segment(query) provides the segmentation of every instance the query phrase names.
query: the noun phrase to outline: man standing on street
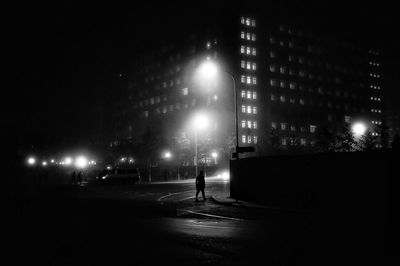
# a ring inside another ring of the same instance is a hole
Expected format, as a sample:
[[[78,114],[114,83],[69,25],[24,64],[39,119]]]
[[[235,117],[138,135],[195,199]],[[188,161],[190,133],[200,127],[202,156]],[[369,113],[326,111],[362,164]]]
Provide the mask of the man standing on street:
[[[203,201],[207,200],[206,199],[204,189],[205,191],[205,180],[204,171],[201,170],[199,175],[196,178],[196,202],[198,202],[198,195],[201,190],[202,193]]]

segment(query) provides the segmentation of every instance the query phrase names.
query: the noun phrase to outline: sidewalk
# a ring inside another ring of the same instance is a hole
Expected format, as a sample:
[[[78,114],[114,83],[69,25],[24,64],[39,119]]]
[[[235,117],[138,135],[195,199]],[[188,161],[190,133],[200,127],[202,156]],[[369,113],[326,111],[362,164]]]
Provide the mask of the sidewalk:
[[[228,206],[232,206],[245,208],[266,209],[272,209],[275,207],[271,207],[240,200],[237,200],[230,197],[230,192],[228,191],[217,192],[213,192],[211,196],[209,197],[214,203]]]

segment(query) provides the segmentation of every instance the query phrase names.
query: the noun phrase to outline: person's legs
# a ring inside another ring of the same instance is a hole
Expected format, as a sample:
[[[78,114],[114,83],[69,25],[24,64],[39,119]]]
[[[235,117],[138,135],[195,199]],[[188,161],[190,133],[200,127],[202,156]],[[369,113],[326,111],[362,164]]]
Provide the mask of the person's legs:
[[[200,191],[197,187],[196,192],[196,201],[198,201],[198,195]]]
[[[202,192],[203,200],[206,200],[205,193],[205,189],[204,188],[200,191]]]

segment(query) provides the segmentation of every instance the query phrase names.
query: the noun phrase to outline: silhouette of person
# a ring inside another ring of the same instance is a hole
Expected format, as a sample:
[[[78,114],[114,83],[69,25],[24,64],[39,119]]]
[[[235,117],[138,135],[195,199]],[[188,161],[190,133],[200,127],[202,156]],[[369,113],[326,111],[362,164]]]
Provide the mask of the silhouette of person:
[[[74,170],[71,175],[71,184],[75,184],[76,182],[76,173]]]
[[[196,182],[195,180],[196,186],[196,203],[198,200],[198,195],[201,190],[202,193],[203,201],[207,200],[206,199],[204,189],[205,191],[205,179],[204,172],[202,169],[199,174],[196,178]]]
[[[78,184],[81,184],[82,180],[82,173],[80,170],[77,177],[78,180]]]

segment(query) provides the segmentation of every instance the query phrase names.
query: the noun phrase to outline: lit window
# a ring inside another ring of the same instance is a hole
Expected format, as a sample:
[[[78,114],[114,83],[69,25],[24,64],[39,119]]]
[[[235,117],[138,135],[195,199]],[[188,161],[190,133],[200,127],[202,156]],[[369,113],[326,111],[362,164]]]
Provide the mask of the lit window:
[[[258,137],[257,136],[253,136],[253,140],[254,144],[257,144],[258,140]]]
[[[251,84],[251,77],[249,76],[247,76],[247,82],[245,83],[250,84]]]
[[[251,40],[254,41],[256,41],[256,35],[254,34],[251,35]]]
[[[254,91],[253,94],[253,98],[254,100],[257,99],[257,92]]]
[[[290,98],[289,101],[292,105],[293,104],[295,103],[295,99],[294,98]]]
[[[241,60],[241,68],[245,68],[245,61],[243,60]]]
[[[242,45],[240,48],[240,53],[243,54],[245,53],[245,47]]]
[[[302,99],[299,100],[300,105],[304,105],[305,103],[306,102]]]
[[[251,26],[254,27],[256,26],[256,22],[253,18],[251,21]]]
[[[240,34],[242,40],[243,39],[245,38],[245,34],[244,31],[241,31],[241,36]]]
[[[253,121],[253,128],[255,129],[259,128],[258,127],[257,121]]]
[[[241,17],[241,24],[245,24],[245,18],[243,17]]]
[[[149,112],[148,111],[144,111],[144,116],[147,117],[149,116]]]
[[[276,72],[276,66],[274,65],[270,65],[269,70],[270,68],[270,72]]]
[[[276,96],[273,94],[271,94],[271,101],[275,101],[276,100]]]
[[[252,95],[251,91],[247,91],[247,98],[250,99],[251,99],[251,93]]]
[[[153,105],[154,103],[154,98],[150,98],[150,104]]]
[[[281,103],[282,102],[286,102],[286,99],[284,95],[281,95],[280,98]]]
[[[255,64],[253,61],[252,66],[252,70],[256,70],[257,68],[256,62]]]
[[[248,128],[252,128],[252,123],[249,119],[247,122],[247,126]]]
[[[245,75],[241,75],[241,83],[245,83],[246,79]]]
[[[287,145],[287,139],[286,138],[282,138],[281,140],[281,144],[285,146]]]
[[[251,48],[250,47],[246,47],[246,54],[249,55],[251,54]]]
[[[249,113],[250,114],[252,110],[251,106],[247,106],[247,113]]]
[[[248,33],[246,33],[246,40],[251,40],[251,35],[248,31]]]
[[[184,95],[188,95],[188,88],[183,88],[182,91],[183,96]]]
[[[277,129],[277,122],[271,122],[271,128],[276,129]]]
[[[257,78],[255,77],[252,78],[252,82],[255,86],[257,83]]]
[[[280,68],[280,72],[281,74],[285,74],[286,72],[286,68],[282,66]]]
[[[251,24],[251,20],[248,18],[246,18],[245,24],[246,26],[250,26]]]
[[[289,88],[293,90],[294,89],[296,88],[296,84],[294,82],[290,82],[289,84]]]
[[[246,122],[247,121],[243,120],[241,122],[241,127],[244,128],[245,128],[246,124]]]
[[[285,81],[280,81],[280,86],[281,88],[285,88],[286,86],[286,85]]]
[[[273,79],[270,80],[270,85],[273,86],[277,86],[277,82],[278,84],[277,80]]]
[[[251,68],[251,62],[248,61],[246,65],[246,68],[250,70]]]
[[[290,128],[291,131],[296,131],[296,127],[293,125],[291,125]]]
[[[246,143],[246,135],[242,135],[242,143]]]
[[[246,106],[244,105],[241,106],[242,113],[246,113]]]
[[[257,114],[257,107],[254,106],[253,109],[253,114]]]
[[[286,130],[287,126],[287,123],[281,123],[281,130]]]
[[[315,133],[317,128],[318,127],[314,125],[310,125],[310,133]]]
[[[252,143],[252,138],[249,134],[248,139],[248,143]]]
[[[275,58],[276,57],[276,53],[272,51],[270,53],[270,58]]]
[[[247,91],[243,90],[241,92],[241,98],[245,98],[246,94],[246,92]]]
[[[255,56],[256,56],[256,48],[252,48],[252,55]]]

